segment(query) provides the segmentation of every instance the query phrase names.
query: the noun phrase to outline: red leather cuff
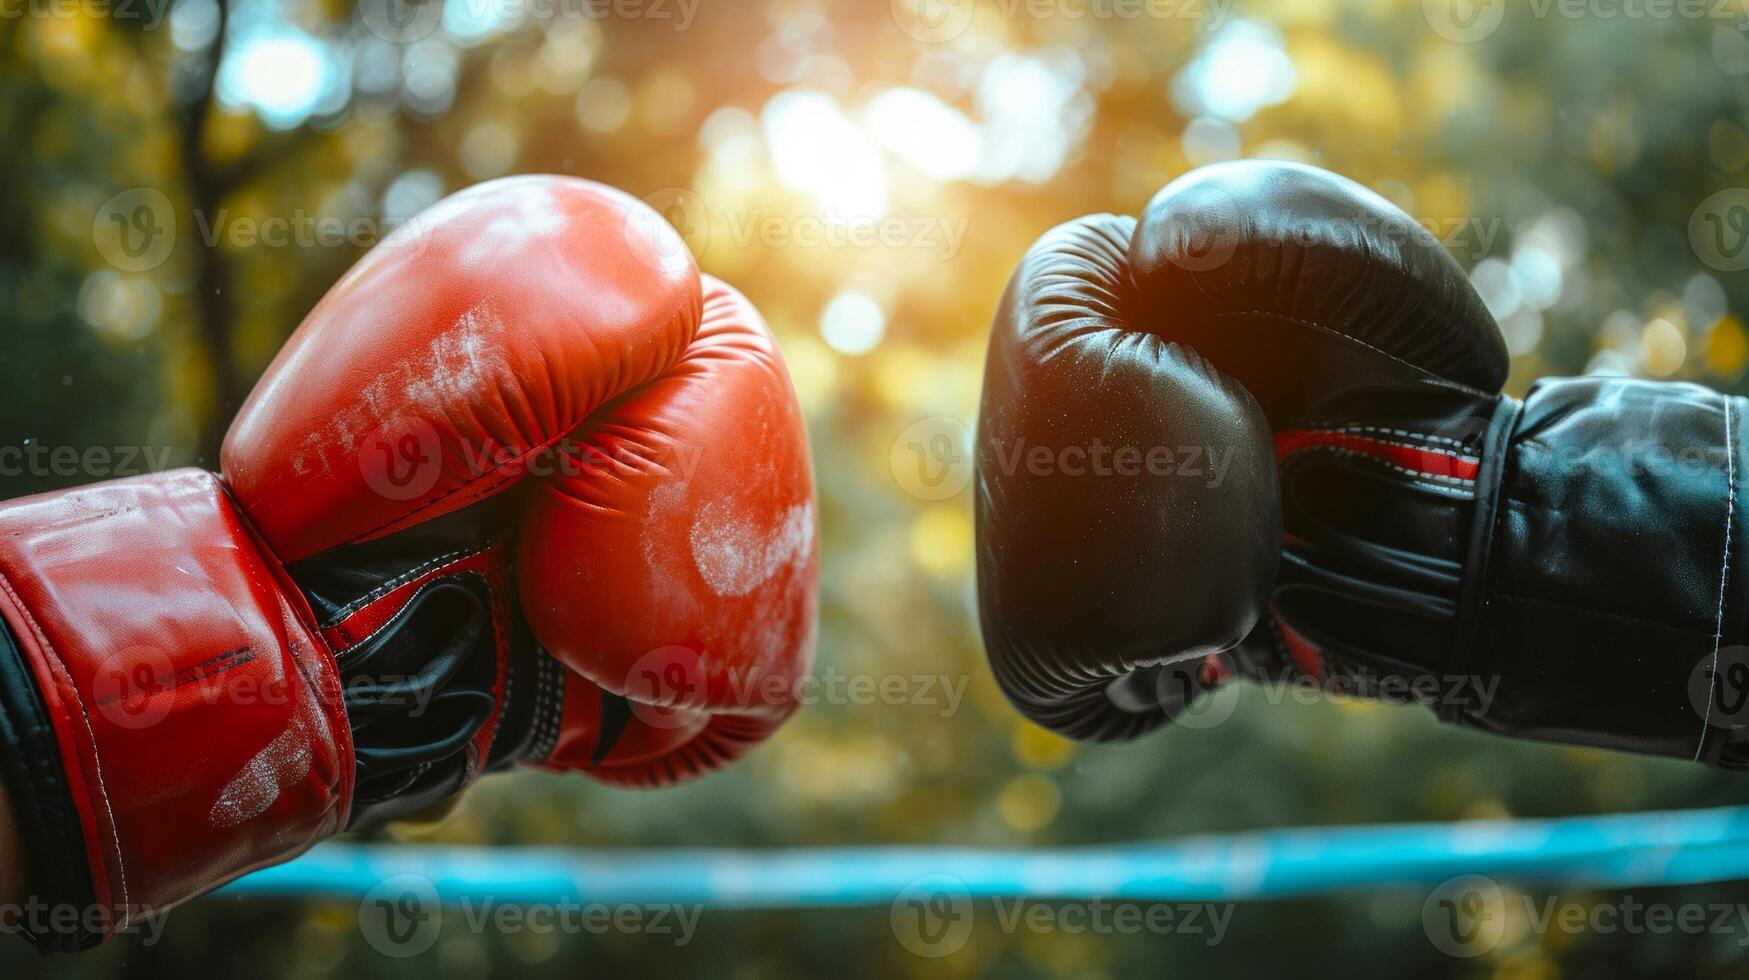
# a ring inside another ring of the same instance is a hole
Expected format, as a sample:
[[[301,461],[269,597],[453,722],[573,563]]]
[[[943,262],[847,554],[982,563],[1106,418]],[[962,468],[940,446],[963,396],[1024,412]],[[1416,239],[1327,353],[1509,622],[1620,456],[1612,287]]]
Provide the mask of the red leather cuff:
[[[253,533],[212,473],[187,469],[0,503],[0,613],[40,691],[86,849],[98,915],[81,909],[80,923],[101,922],[105,938],[145,915],[158,914],[254,869],[288,859],[344,827],[351,804],[354,756],[336,667],[302,597]],[[65,897],[39,894],[37,900],[54,904]]]

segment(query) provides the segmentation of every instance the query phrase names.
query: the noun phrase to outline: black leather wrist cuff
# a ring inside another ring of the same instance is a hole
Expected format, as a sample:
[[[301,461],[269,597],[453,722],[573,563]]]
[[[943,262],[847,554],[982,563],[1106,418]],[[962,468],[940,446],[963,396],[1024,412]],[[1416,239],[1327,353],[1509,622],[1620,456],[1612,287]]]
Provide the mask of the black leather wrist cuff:
[[[1498,681],[1490,704],[1463,719],[1471,725],[1511,735],[1687,758],[1731,768],[1745,767],[1743,718],[1727,718],[1711,705],[1721,667],[1745,638],[1745,568],[1749,555],[1740,486],[1744,462],[1743,401],[1696,385],[1587,377],[1541,381],[1527,397],[1501,460],[1499,491],[1491,513],[1480,513],[1467,574],[1475,588],[1474,634],[1463,669]]]
[[[81,929],[55,931],[53,923],[67,920],[66,913],[39,915],[33,910],[73,909],[80,913],[76,921],[85,922],[85,912],[96,907],[87,849],[81,830],[82,823],[73,802],[52,724],[36,685],[35,676],[5,622],[0,619],[0,769],[25,853],[14,858],[27,861],[29,892],[25,907],[0,907],[0,920],[7,920],[8,931],[18,931],[45,952],[73,952],[96,945],[101,935]]]
[[[1453,645],[1446,661],[1447,676],[1459,676],[1469,669],[1471,652],[1475,647],[1488,591],[1488,576],[1497,523],[1502,512],[1501,494],[1509,461],[1511,440],[1524,410],[1524,403],[1512,398],[1502,397],[1482,437],[1467,547],[1460,557],[1465,573],[1459,592],[1455,623],[1452,632]],[[1440,712],[1443,720],[1458,720],[1446,712]]]

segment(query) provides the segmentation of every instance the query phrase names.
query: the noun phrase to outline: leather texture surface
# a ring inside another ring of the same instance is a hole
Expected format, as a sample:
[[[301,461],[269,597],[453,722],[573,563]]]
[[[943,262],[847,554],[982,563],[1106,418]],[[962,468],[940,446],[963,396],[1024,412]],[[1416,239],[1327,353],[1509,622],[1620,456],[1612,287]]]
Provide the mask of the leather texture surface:
[[[482,184],[443,201],[366,256],[305,319],[252,394],[224,442],[224,476],[267,539],[302,571],[316,554],[354,553],[408,535],[403,560],[505,540],[513,550],[515,606],[538,644],[571,668],[550,764],[625,785],[657,785],[719,767],[774,730],[794,708],[795,681],[809,666],[816,632],[817,554],[812,478],[800,411],[775,341],[752,305],[723,282],[700,275],[683,241],[659,215],[622,192],[572,177],[515,177]],[[502,495],[515,500],[458,537],[450,520]]]
[[[1255,396],[1273,432],[1280,481],[1233,481],[1226,492],[1280,501],[1281,562],[1271,587],[1228,589],[1224,615],[1263,603],[1268,613],[1243,644],[1174,671],[1155,693],[1163,716],[1228,677],[1315,683],[1338,693],[1422,702],[1447,720],[1503,734],[1690,758],[1738,769],[1747,764],[1738,728],[1709,701],[1746,636],[1739,481],[1742,402],[1692,385],[1596,378],[1542,381],[1523,405],[1498,393],[1509,363],[1497,327],[1462,272],[1427,231],[1380,197],[1341,177],[1298,164],[1250,161],[1200,168],[1164,187],[1126,237],[1127,220],[1097,215],[1082,222],[1108,229],[1098,254],[1126,240],[1127,263],[1054,263],[1044,278],[1030,253],[1015,278],[1062,298],[1047,318],[1062,325],[1104,315],[1113,285],[1133,282],[1138,301],[1128,320],[1154,343],[1176,343]],[[1149,603],[1137,599],[1088,625],[1069,615],[1040,624],[993,598],[990,585],[1025,569],[1091,609],[1152,566],[1253,570],[1253,553],[1156,537],[1154,519],[1175,505],[1156,501],[1129,518],[1127,539],[1156,543],[1129,575],[1109,576],[1106,541],[1032,562],[1004,559],[1006,541],[1044,539],[1081,515],[1008,507],[1027,494],[1008,489],[981,499],[980,559],[1004,563],[993,576],[980,569],[986,640],[999,679],[1018,645],[1048,650],[1028,668],[1056,682],[1056,704],[1043,710],[1005,684],[1021,711],[1069,734],[1135,734],[1142,727],[1102,728],[1100,720],[1136,700],[1136,685],[1115,683],[1094,695],[1068,681],[1122,675],[1153,637],[1178,649],[1185,626],[1209,620],[1209,594],[1192,588]],[[1165,411],[1204,385],[1166,377],[1155,389],[1056,357],[1054,347],[1024,358],[998,357],[1012,321],[1008,299],[998,315],[984,411],[1010,412],[1015,390],[1040,394],[1026,410],[1062,431],[1124,432],[1105,405],[1138,399]],[[1060,622],[1079,647],[1052,634]],[[1208,424],[1175,412],[1192,431]]]
[[[298,593],[257,541],[213,474],[197,470],[176,471],[0,503],[0,617],[33,666],[90,858],[94,898],[115,914],[109,929],[125,929],[133,917],[164,911],[257,867],[292,857],[343,826],[352,793],[352,742],[342,707],[339,675]]]
[[[1735,769],[1749,766],[1743,719],[1715,711],[1720,698],[1712,683],[1743,685],[1739,677],[1714,676],[1730,666],[1730,649],[1749,640],[1743,569],[1749,568],[1741,501],[1744,401],[1697,385],[1618,378],[1546,379],[1531,390],[1513,431],[1489,528],[1485,594],[1474,645],[1460,653],[1455,669],[1501,678],[1500,697],[1473,723],[1507,733],[1695,759]]]
[[[1126,252],[1135,224],[1130,218],[1096,215],[1053,228],[1035,244],[1009,282],[992,330],[977,437],[976,482],[979,606],[986,648],[999,683],[1023,714],[1042,725],[1076,738],[1130,738],[1167,720],[1155,696],[1161,665],[1232,646],[1252,629],[1274,576],[1281,530],[1272,449],[1263,414],[1249,394],[1186,348],[1149,329],[1158,324],[1133,289]]]
[[[698,331],[702,301],[697,267],[680,236],[641,202],[609,187],[573,178],[526,176],[491,181],[455,194],[419,215],[362,258],[320,301],[276,356],[234,421],[222,447],[223,474],[268,541],[287,562],[443,515],[498,492],[525,474],[517,465],[573,430],[609,401],[655,379],[682,355]],[[400,482],[394,468],[403,463],[413,467]]]
[[[808,669],[817,636],[818,546],[812,476],[800,409],[776,342],[755,308],[734,289],[708,275],[703,281],[703,319],[688,348],[655,379],[600,409],[573,433],[559,473],[534,485],[517,543],[522,609],[543,645],[587,682],[632,702],[632,720],[606,758],[586,741],[593,728],[584,722],[600,702],[584,693],[567,701],[567,725],[550,765],[581,766],[593,777],[620,784],[662,784],[718,768],[772,733],[794,711],[797,682]]]
[[[344,829],[367,827],[439,805],[485,773],[529,762],[630,786],[659,786],[721,767],[767,736],[790,715],[817,636],[817,518],[802,416],[776,344],[761,317],[733,288],[699,273],[679,236],[647,206],[615,190],[571,177],[517,177],[478,186],[439,203],[368,254],[312,311],[262,378],[224,441],[221,479],[197,471],[105,484],[0,506],[0,611],[30,676],[0,670],[8,746],[60,771],[28,777],[27,795],[76,810],[95,901],[124,915],[142,904],[160,911]],[[153,724],[129,727],[121,709],[141,700]],[[52,877],[63,901],[79,884],[70,871]],[[261,684],[278,695],[257,705],[248,691]],[[53,726],[55,751],[31,732]],[[70,848],[39,828],[41,847]]]

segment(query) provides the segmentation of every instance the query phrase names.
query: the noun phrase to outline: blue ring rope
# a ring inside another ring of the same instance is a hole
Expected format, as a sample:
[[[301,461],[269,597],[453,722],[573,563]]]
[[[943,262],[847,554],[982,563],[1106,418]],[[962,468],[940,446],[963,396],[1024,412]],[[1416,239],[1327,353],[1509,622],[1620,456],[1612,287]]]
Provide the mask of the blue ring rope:
[[[222,891],[232,896],[361,898],[389,878],[412,874],[428,880],[443,901],[697,904],[722,910],[886,905],[925,878],[977,897],[1026,895],[1040,898],[1166,901],[1237,901],[1369,888],[1436,884],[1460,874],[1498,875],[1516,880],[1603,886],[1688,884],[1749,878],[1749,807],[1546,819],[1285,829],[1118,845],[1015,851],[946,847],[860,847],[756,850],[671,849],[575,850],[553,848],[324,845],[285,865],[258,871]]]

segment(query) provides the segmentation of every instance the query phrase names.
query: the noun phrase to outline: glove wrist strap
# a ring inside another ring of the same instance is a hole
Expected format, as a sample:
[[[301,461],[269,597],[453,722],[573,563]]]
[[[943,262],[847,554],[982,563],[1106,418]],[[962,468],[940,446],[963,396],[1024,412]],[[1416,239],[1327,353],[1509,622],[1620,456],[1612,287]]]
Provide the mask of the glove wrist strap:
[[[502,536],[508,499],[496,498],[387,536],[341,546],[292,564],[290,574],[320,614],[320,628],[338,663],[357,756],[357,793],[348,829],[359,830],[424,813],[464,789],[485,772],[544,757],[555,738],[563,695],[562,667],[540,650],[513,602],[511,563]]]
[[[1498,522],[1502,516],[1501,491],[1509,458],[1508,446],[1523,411],[1523,403],[1514,398],[1502,397],[1493,413],[1479,449],[1479,462],[1468,545],[1462,560],[1465,572],[1461,584],[1450,652],[1445,669],[1446,676],[1463,675],[1469,667],[1469,652],[1475,648],[1487,592],[1488,571],[1493,558],[1492,547]]]
[[[18,756],[7,772],[12,795],[30,805],[60,806],[67,831],[37,836],[52,852],[35,857],[34,900],[55,910],[44,927],[21,922],[45,948],[82,948],[261,866],[290,858],[341,827],[352,799],[352,747],[334,663],[283,569],[254,537],[214,476],[199,470],[180,470],[0,504],[0,615],[11,641],[10,664],[29,674],[7,679],[2,730]]]
[[[1493,703],[1465,718],[1470,724],[1507,734],[1694,759],[1729,768],[1749,768],[1749,713],[1742,706],[1749,661],[1740,656],[1749,609],[1749,556],[1739,487],[1744,461],[1743,400],[1690,384],[1583,376],[1539,382],[1526,397],[1502,460],[1497,502],[1480,535],[1481,561],[1468,569],[1469,584],[1482,593],[1471,618],[1468,669],[1499,680]]]

